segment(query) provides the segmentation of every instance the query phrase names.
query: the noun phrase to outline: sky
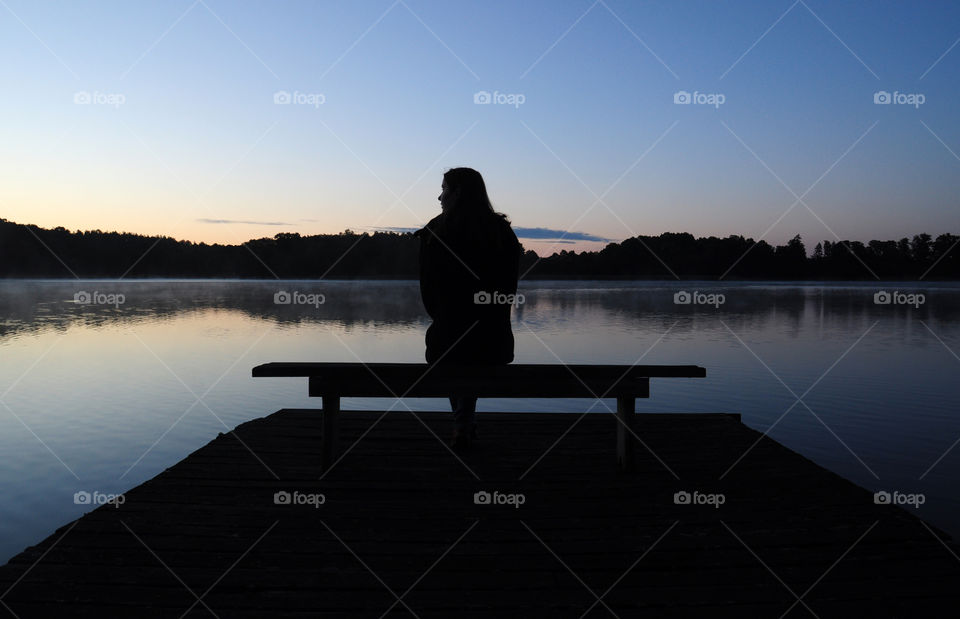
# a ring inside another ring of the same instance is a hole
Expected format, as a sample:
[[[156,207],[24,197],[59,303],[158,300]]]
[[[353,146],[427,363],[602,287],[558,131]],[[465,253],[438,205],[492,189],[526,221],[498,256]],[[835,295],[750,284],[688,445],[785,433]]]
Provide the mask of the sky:
[[[960,233],[960,4],[953,2],[830,2],[823,0],[717,2],[372,0],[252,2],[169,0],[161,2],[0,1],[0,218],[47,227],[125,231],[228,244],[290,231],[307,234],[418,228],[438,213],[441,176],[448,167],[471,166],[483,173],[494,208],[509,215],[525,246],[545,255],[560,250],[593,250],[633,236],[687,231],[697,236],[741,235],[780,244],[800,233],[810,250],[819,239],[895,239],[920,233]]]

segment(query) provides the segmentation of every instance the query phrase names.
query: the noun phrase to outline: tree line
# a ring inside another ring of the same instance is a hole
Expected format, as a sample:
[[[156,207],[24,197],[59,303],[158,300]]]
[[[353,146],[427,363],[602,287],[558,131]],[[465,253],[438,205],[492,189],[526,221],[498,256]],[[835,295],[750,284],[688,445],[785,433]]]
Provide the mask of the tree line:
[[[419,239],[411,233],[386,232],[307,235],[284,233],[235,245],[196,243],[165,237],[93,230],[72,232],[62,227],[47,229],[0,220],[0,278],[218,278],[307,279],[374,278],[391,279],[418,278]],[[636,236],[592,252],[562,251],[541,259],[533,251],[524,251],[520,272],[530,279],[672,279],[785,280],[960,279],[959,236],[944,233],[935,238],[925,233],[894,241],[821,241],[809,256],[799,234],[781,247],[739,236],[696,238],[688,233],[664,233],[657,236]]]

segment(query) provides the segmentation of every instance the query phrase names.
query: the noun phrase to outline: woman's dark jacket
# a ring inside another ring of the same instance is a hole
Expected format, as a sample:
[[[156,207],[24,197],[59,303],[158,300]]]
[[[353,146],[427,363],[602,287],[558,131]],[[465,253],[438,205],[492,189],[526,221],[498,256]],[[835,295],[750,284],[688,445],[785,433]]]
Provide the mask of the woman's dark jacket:
[[[508,221],[502,216],[491,213],[454,222],[445,213],[437,217],[416,233],[420,239],[420,284],[421,296],[427,312],[433,321],[426,333],[426,361],[465,364],[506,364],[512,362],[514,341],[510,320],[511,305],[503,302],[516,294],[520,259],[522,248]]]

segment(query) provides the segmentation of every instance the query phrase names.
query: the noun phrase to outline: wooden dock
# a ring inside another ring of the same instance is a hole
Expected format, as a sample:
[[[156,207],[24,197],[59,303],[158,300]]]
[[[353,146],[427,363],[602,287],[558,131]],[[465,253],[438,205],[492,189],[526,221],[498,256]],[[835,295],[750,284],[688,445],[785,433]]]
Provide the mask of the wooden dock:
[[[319,465],[320,416],[309,410],[283,410],[223,434],[155,478],[127,492],[123,506],[105,505],[65,526],[0,568],[0,615],[21,617],[82,616],[356,617],[403,616],[432,617],[845,616],[956,616],[960,594],[960,550],[945,534],[899,507],[875,504],[871,494],[741,424],[735,415],[639,414],[636,474],[618,474],[614,454],[615,418],[609,414],[481,413],[480,442],[459,459],[443,446],[452,426],[448,413],[343,412],[340,432],[347,452],[321,480]],[[477,492],[490,492],[490,503],[475,503]],[[674,502],[677,492],[690,492],[691,502]],[[753,445],[746,457],[719,479]]]

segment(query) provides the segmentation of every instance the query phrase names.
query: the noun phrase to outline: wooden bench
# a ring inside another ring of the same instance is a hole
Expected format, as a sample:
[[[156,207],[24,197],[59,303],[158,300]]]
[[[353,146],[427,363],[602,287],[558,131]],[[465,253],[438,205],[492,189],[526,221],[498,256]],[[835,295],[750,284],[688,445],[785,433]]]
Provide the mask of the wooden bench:
[[[326,471],[335,460],[337,449],[337,424],[341,397],[383,397],[398,398],[421,397],[552,398],[617,398],[617,460],[621,470],[633,469],[634,440],[630,440],[634,425],[635,399],[649,397],[649,378],[694,378],[707,376],[704,368],[692,365],[608,365],[516,364],[501,366],[456,366],[409,363],[346,363],[276,362],[256,366],[251,373],[255,377],[308,377],[308,396],[322,398],[322,468]]]

